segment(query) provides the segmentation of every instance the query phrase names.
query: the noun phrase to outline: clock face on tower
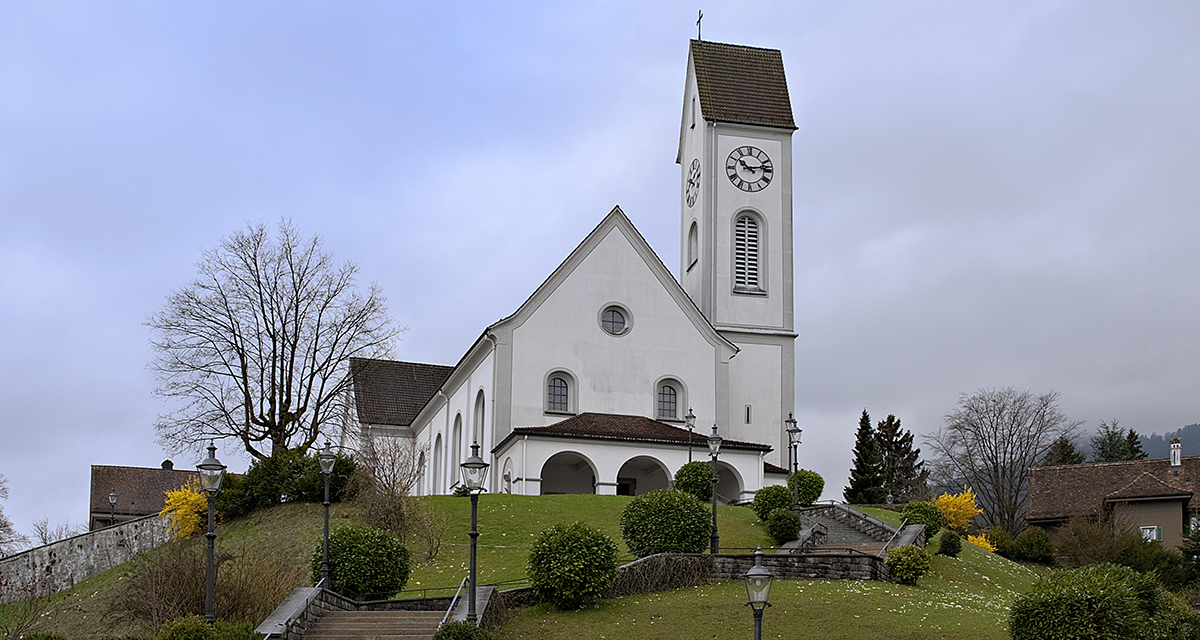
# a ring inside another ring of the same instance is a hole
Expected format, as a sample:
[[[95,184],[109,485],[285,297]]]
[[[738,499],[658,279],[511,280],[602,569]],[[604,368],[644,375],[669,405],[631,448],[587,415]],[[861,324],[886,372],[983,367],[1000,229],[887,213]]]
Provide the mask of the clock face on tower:
[[[687,205],[691,208],[695,203],[699,190],[701,175],[701,168],[699,159],[694,159],[691,163],[686,182],[685,194]]]
[[[751,192],[760,191],[768,186],[773,176],[773,165],[768,155],[756,147],[746,145],[735,148],[728,157],[726,163],[726,172],[731,182],[738,188],[744,191]]]

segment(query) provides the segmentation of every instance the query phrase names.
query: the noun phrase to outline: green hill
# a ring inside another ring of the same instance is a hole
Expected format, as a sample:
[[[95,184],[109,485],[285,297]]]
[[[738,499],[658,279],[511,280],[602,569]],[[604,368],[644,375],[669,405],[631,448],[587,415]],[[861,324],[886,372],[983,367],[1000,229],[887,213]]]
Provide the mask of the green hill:
[[[764,619],[764,637],[807,638],[863,638],[868,634],[893,638],[1006,638],[1007,609],[1013,598],[1032,583],[1034,572],[965,543],[960,559],[935,557],[933,571],[915,587],[868,582],[779,581]],[[740,583],[726,583],[675,592],[607,601],[585,611],[561,613],[534,606],[511,617],[504,630],[504,638],[662,638],[729,637],[732,629],[750,628],[752,621]],[[483,495],[479,503],[479,580],[483,583],[523,580],[526,557],[537,534],[553,524],[580,520],[619,540],[618,522],[628,497],[583,495],[537,496]],[[254,559],[257,567],[270,565],[274,581],[263,586],[285,592],[296,586],[307,586],[309,556],[322,537],[322,508],[316,504],[289,504],[258,512],[218,528],[217,553]],[[124,565],[86,581],[60,596],[38,629],[74,638],[150,636],[154,629],[121,613],[120,583],[130,578],[130,565]],[[419,498],[428,515],[443,531],[435,560],[415,563],[407,589],[455,587],[466,573],[469,551],[470,500],[448,496]],[[751,549],[760,545],[769,552],[770,541],[749,508],[718,507],[722,549]],[[338,504],[331,509],[331,528],[358,519],[354,506]],[[409,540],[416,561],[426,542]],[[893,520],[893,512],[872,512],[878,517]]]

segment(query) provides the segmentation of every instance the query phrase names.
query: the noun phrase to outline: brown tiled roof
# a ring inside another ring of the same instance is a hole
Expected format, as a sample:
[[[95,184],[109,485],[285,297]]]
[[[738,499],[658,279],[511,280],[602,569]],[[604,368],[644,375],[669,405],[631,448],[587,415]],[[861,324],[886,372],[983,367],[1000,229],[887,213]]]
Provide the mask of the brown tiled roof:
[[[115,490],[118,499],[112,511],[119,516],[138,516],[155,514],[161,511],[165,503],[165,491],[178,489],[194,477],[198,477],[198,471],[169,469],[120,466],[91,465],[90,509],[91,513],[108,514],[110,510],[109,492]]]
[[[539,435],[677,444],[687,445],[690,434],[693,446],[707,449],[707,434],[698,429],[694,432],[641,416],[594,413],[583,413],[547,426],[533,427],[518,427],[513,429],[513,435]],[[721,448],[770,451],[772,447],[764,444],[724,440]]]
[[[361,423],[405,426],[409,426],[420,410],[429,400],[455,368],[448,366],[375,359],[351,358],[350,370],[353,378],[357,417]]]
[[[1144,472],[1127,485],[1106,495],[1106,501],[1131,501],[1145,499],[1182,497],[1189,498],[1193,495],[1193,491],[1176,486],[1156,477],[1148,472]]]
[[[1182,457],[1182,464],[1177,478],[1171,469],[1169,459],[1164,459],[1040,467],[1031,469],[1026,518],[1032,522],[1063,520],[1076,515],[1095,515],[1100,513],[1105,502],[1174,497],[1189,498],[1200,484],[1200,456]]]
[[[795,130],[781,54],[779,50],[752,47],[697,40],[692,40],[690,50],[695,70],[702,114],[705,120],[781,128]]]
[[[768,462],[764,462],[764,473],[786,475],[788,474],[788,470],[782,467],[772,464]]]

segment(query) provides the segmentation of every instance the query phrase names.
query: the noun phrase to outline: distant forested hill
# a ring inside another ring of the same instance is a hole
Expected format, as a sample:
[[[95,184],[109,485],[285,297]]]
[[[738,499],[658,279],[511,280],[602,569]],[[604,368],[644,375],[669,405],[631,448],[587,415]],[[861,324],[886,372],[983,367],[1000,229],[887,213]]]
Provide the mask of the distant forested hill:
[[[1143,450],[1147,455],[1147,459],[1167,458],[1170,454],[1169,449],[1169,443],[1171,439],[1177,437],[1181,439],[1182,445],[1182,455],[1187,456],[1200,455],[1200,423],[1188,425],[1173,432],[1168,432],[1161,435],[1155,434],[1149,436],[1141,435],[1139,439]]]

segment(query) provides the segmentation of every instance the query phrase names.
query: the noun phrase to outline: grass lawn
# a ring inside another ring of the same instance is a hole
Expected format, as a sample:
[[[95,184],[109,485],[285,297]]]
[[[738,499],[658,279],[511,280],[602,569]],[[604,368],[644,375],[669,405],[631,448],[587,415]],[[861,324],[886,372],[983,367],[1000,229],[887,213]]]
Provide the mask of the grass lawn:
[[[1008,604],[1031,584],[1037,573],[965,543],[960,558],[934,557],[933,570],[914,587],[872,582],[777,581],[764,620],[764,638],[894,639],[973,638],[1006,638]],[[527,638],[728,638],[752,633],[752,617],[740,582],[729,582],[665,593],[611,600],[579,612],[553,612],[539,606],[513,612],[501,635],[504,639]],[[619,518],[630,497],[590,495],[522,496],[484,494],[479,501],[479,578],[482,584],[524,579],[527,555],[538,533],[554,524],[582,521],[616,539],[622,552],[627,551],[619,536]],[[267,549],[292,561],[296,586],[307,586],[309,556],[321,539],[322,510],[319,504],[288,504],[255,513],[218,528],[217,552],[252,553]],[[75,638],[149,636],[154,632],[111,611],[113,587],[129,575],[128,564],[91,578],[55,598],[56,605],[39,630]],[[414,562],[407,589],[456,587],[468,570],[470,501],[464,497],[438,496],[419,498],[423,505],[446,526],[437,558],[429,562]],[[719,506],[718,521],[722,549],[748,551],[760,545],[769,553],[771,542],[750,508]],[[352,504],[335,504],[331,510],[331,529],[359,519]],[[871,510],[872,515],[898,525],[899,513]]]

